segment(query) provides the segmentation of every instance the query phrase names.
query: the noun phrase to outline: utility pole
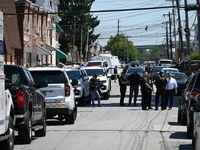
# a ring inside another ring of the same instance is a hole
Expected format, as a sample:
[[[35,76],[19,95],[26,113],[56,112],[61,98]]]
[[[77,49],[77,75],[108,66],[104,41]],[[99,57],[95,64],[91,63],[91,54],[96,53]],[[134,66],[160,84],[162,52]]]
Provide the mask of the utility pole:
[[[74,25],[73,32],[73,39],[72,52],[72,63],[74,60],[74,56],[76,56],[74,48],[75,46],[75,15],[74,17],[74,23],[73,27]]]
[[[88,48],[89,34],[89,25],[88,28],[87,34],[86,47],[86,51],[85,58],[85,62],[87,62],[87,58]]]
[[[200,54],[200,9],[197,9],[197,13],[198,23],[198,46],[199,56]],[[199,7],[200,3],[200,0],[197,0],[197,4]],[[199,65],[200,65],[200,64],[199,63]]]
[[[190,32],[188,18],[188,12],[189,11],[185,10],[185,14],[186,24],[185,30],[186,34],[187,47],[187,51],[188,65],[188,71],[190,77],[191,74],[191,66],[190,51]],[[187,6],[187,0],[183,0],[185,1],[185,9]]]
[[[119,18],[118,20],[118,26],[117,31],[117,35],[119,35]]]
[[[179,49],[181,49],[181,57],[178,58],[181,58],[182,61],[184,55],[183,50],[183,44],[182,33],[182,29],[181,31],[182,27],[181,24],[180,11],[180,5],[179,0],[176,0],[177,7],[178,11],[178,25],[179,39]]]
[[[166,50],[167,54],[167,58],[169,59],[169,50],[168,37],[168,22],[166,20],[166,40],[167,52]]]
[[[169,17],[169,24],[170,38],[170,53],[171,55],[170,56],[173,61],[173,57],[172,46],[172,30],[171,25],[172,27],[171,22],[171,18],[170,14],[171,16],[170,11],[168,15]]]
[[[80,50],[80,64],[82,67],[81,63],[82,65],[82,31],[83,33],[82,24],[81,26],[81,39],[80,43],[81,41]]]

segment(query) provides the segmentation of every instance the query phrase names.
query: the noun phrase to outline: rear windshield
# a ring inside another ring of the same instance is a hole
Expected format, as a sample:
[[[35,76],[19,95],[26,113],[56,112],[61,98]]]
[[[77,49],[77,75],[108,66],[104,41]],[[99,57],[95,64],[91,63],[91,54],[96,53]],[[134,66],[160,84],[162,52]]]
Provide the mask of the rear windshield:
[[[153,72],[160,72],[163,68],[167,68],[165,67],[155,67],[154,69],[153,67]]]
[[[87,66],[101,66],[101,62],[88,62]]]
[[[133,70],[137,70],[138,73],[143,73],[143,69],[141,68],[131,68],[129,69],[128,69],[127,73],[133,73],[135,71]]]
[[[81,77],[79,71],[66,71],[68,75],[69,79],[80,79]]]
[[[39,81],[46,81],[48,83],[66,83],[67,81],[67,79],[65,77],[63,72],[61,71],[30,71],[32,75],[35,82],[37,83]]]
[[[105,75],[105,71],[104,73],[103,69],[85,69],[85,71],[86,71],[88,76],[92,76],[96,74],[97,76],[100,75]]]

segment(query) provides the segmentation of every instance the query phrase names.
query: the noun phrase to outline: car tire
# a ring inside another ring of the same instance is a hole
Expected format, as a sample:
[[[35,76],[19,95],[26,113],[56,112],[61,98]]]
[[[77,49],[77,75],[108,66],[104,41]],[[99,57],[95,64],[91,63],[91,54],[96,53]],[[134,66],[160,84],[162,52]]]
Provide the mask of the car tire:
[[[5,133],[9,135],[8,139],[5,140],[0,142],[0,145],[1,149],[6,150],[13,150],[14,148],[14,126],[12,117],[10,115],[9,120],[9,122],[8,131]]]
[[[108,92],[103,94],[103,99],[108,100],[110,97],[110,93]]]
[[[65,123],[68,124],[74,124],[75,121],[77,116],[77,107],[75,102],[75,106],[71,114],[69,114],[65,115]]]
[[[187,125],[187,137],[190,137],[190,139],[193,135],[193,128],[189,126],[189,128]]]
[[[25,125],[21,128],[18,130],[18,134],[20,143],[25,144],[30,144],[32,140],[32,124],[30,114],[30,112],[28,112],[26,117],[25,120]]]
[[[78,101],[78,106],[84,106],[85,104],[85,98],[86,100],[85,96],[85,92],[83,92],[82,96]]]
[[[43,118],[41,124],[43,127],[42,129],[35,131],[35,136],[39,137],[43,137],[46,136],[46,114],[47,113],[43,112]]]
[[[181,120],[181,125],[187,125],[187,115],[182,109]]]

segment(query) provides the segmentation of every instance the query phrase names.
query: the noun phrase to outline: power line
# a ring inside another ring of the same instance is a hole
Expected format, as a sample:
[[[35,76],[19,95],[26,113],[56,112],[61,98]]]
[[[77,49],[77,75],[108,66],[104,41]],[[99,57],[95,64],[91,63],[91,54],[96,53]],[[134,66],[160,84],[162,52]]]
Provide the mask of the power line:
[[[28,15],[39,14],[43,15],[41,14],[74,14],[89,13],[98,13],[111,12],[115,12],[130,11],[149,10],[160,9],[164,9],[173,8],[176,6],[164,6],[162,7],[154,7],[140,8],[126,9],[122,9],[108,10],[104,10],[88,11],[80,11],[64,12],[42,12],[26,13],[6,13],[3,15]]]

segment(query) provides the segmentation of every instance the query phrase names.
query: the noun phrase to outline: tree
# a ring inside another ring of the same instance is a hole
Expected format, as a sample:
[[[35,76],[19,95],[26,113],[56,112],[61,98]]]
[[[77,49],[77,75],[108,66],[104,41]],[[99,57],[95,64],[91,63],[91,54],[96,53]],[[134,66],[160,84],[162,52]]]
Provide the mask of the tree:
[[[191,56],[191,60],[199,60],[200,58],[200,57],[199,53],[195,52],[192,52],[190,56]]]
[[[85,52],[86,42],[88,29],[89,31],[89,35],[88,46],[92,43],[98,38],[100,34],[94,34],[94,28],[98,26],[100,22],[97,18],[97,16],[95,17],[94,18],[92,14],[86,13],[70,13],[71,12],[83,12],[90,11],[92,4],[95,0],[62,0],[60,1],[59,10],[61,12],[70,12],[68,13],[70,14],[61,14],[60,16],[63,20],[58,24],[63,28],[64,32],[59,39],[59,43],[61,44],[61,50],[65,52],[68,52],[70,46],[74,45],[79,49],[77,49],[79,52],[81,45],[81,27],[82,29],[82,34],[83,52]]]
[[[128,61],[133,61],[137,60],[138,56],[138,51],[137,53],[135,46],[134,48],[134,44],[130,41],[128,41],[128,38],[122,34],[118,34],[120,35],[111,36],[105,47],[106,52],[107,51],[110,51],[112,55],[116,55],[121,60],[127,61],[127,57],[128,59]]]

